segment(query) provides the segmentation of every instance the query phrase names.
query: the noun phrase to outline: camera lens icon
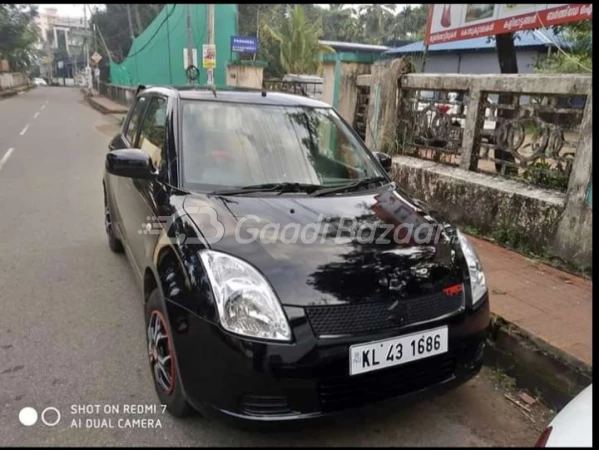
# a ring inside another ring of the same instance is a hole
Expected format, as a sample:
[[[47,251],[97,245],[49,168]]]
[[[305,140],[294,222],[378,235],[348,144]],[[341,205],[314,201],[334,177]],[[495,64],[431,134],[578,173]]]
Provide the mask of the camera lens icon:
[[[38,422],[38,416],[46,426],[52,427],[56,426],[61,420],[61,415],[58,409],[54,407],[49,407],[45,408],[39,416],[37,410],[31,407],[23,407],[19,413],[19,420],[22,425],[29,427],[34,425]]]
[[[23,407],[19,413],[18,417],[21,424],[28,427],[33,425],[37,422],[38,418],[38,413],[34,408],[30,407]]]
[[[60,421],[61,415],[58,409],[54,407],[47,407],[42,411],[41,415],[41,419],[43,423],[47,426],[52,427],[56,426]]]

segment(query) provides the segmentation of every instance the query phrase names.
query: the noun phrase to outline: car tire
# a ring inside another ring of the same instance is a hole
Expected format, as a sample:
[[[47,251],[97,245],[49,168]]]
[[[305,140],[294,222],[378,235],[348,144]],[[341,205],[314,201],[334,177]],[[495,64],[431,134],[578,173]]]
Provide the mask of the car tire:
[[[109,248],[115,253],[123,253],[124,250],[122,242],[116,237],[113,226],[112,219],[112,215],[109,204],[107,199],[106,192],[104,192],[105,219],[105,229],[108,239]]]
[[[151,292],[145,307],[146,340],[152,377],[154,382],[155,389],[161,403],[166,406],[166,410],[172,415],[179,418],[186,417],[192,414],[194,411],[188,402],[183,391],[180,376],[176,362],[176,357],[172,341],[172,335],[164,306],[162,296],[157,288]],[[170,358],[169,363],[166,367],[166,371],[169,372],[171,382],[167,388],[157,378],[157,371],[155,367],[157,364],[157,354],[151,355],[154,350],[151,340],[151,331],[156,329],[155,324],[160,321],[160,331],[166,335],[160,342],[162,349],[168,349]]]

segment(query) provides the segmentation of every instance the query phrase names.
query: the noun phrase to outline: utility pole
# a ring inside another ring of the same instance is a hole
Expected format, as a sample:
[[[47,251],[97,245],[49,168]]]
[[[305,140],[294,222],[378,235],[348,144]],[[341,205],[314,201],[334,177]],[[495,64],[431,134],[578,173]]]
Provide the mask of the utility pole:
[[[96,23],[93,24],[94,40],[94,50],[96,54],[98,52],[97,31],[96,27]],[[97,76],[97,86],[98,94],[100,91],[100,79],[99,72],[100,74],[99,62],[96,62]]]
[[[190,4],[186,4],[187,33],[187,66],[185,69],[187,70],[189,66],[193,65],[193,37],[192,30],[191,15]],[[190,85],[194,83],[189,73],[188,72],[188,82]]]
[[[86,86],[90,92],[92,87],[90,78],[91,72],[89,57],[88,39],[89,35],[89,25],[87,19],[87,5],[85,4],[83,5],[84,15],[85,35],[84,44],[84,49],[86,60]]]
[[[214,10],[215,4],[207,4],[207,32],[208,44],[214,45]],[[207,68],[207,85],[214,85],[214,76],[212,68]]]
[[[131,40],[133,42],[134,38],[135,39],[132,22],[131,12],[130,8],[130,4],[126,4],[126,6],[128,21],[129,28]]]

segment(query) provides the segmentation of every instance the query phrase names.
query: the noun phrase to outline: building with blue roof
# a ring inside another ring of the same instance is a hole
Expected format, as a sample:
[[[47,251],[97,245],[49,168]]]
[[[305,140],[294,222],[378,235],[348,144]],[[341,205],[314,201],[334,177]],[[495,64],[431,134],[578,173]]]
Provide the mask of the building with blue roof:
[[[480,37],[471,39],[429,45],[424,72],[431,73],[491,74],[500,72],[494,37]],[[557,45],[563,49],[569,49],[568,43],[558,36],[550,29],[541,29],[537,30],[515,32],[514,41],[518,64],[518,71],[522,74],[533,73],[535,64],[539,58],[544,58],[550,51],[557,51]],[[383,57],[413,56],[417,59],[423,56],[425,49],[424,41],[419,41],[410,44],[388,50],[382,53]]]

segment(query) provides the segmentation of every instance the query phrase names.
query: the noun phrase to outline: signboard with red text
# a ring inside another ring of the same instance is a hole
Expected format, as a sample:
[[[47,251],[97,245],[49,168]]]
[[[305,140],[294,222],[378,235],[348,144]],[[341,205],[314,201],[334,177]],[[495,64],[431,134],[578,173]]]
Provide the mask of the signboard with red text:
[[[592,4],[430,4],[426,29],[425,44],[429,45],[447,42],[545,27],[583,20],[592,19]]]

